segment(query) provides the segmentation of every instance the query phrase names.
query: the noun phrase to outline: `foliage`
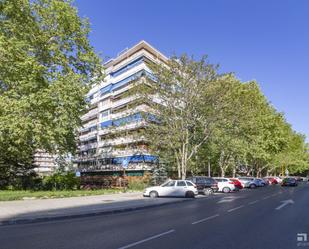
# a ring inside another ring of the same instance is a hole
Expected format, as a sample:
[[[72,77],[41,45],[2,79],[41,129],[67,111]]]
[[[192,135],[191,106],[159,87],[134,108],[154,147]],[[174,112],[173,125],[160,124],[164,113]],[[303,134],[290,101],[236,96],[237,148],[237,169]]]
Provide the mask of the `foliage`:
[[[146,175],[142,177],[127,176],[128,184],[128,189],[130,190],[141,191],[145,189],[145,188],[149,186],[150,180],[150,176],[148,175]]]
[[[88,42],[89,26],[88,21],[79,17],[76,8],[72,6],[71,1],[59,0],[2,0],[0,4],[0,104],[0,176],[2,181],[10,177],[14,177],[18,174],[23,174],[32,167],[32,155],[36,149],[43,149],[49,152],[57,152],[61,154],[74,151],[76,147],[75,134],[75,129],[80,126],[80,116],[84,111],[87,104],[84,97],[93,81],[100,80],[102,70],[101,61]]]
[[[218,80],[219,76],[216,71],[217,67],[208,63],[205,57],[198,61],[183,55],[181,58],[171,58],[165,65],[159,64],[149,64],[154,76],[155,77],[147,80],[145,84],[140,84],[138,89],[141,99],[147,103],[153,115],[146,115],[149,121],[145,135],[150,142],[154,153],[159,154],[162,162],[173,167],[177,170],[179,178],[185,178],[189,167],[192,162],[194,157],[202,145],[206,143],[212,132],[212,127],[217,118],[218,106],[220,106],[215,95],[209,94],[214,83]]]
[[[211,162],[211,171],[222,176],[227,173],[234,176],[239,173],[249,175],[278,174],[278,169],[283,166],[293,172],[301,172],[309,169],[308,150],[304,136],[295,133],[285,119],[283,114],[277,112],[264,95],[255,81],[247,82],[242,82],[232,74],[219,75],[216,67],[209,63],[203,58],[199,61],[183,56],[179,58],[172,58],[164,64],[149,64],[154,77],[149,78],[145,81],[137,81],[137,92],[141,102],[147,104],[149,108],[144,118],[148,118],[148,124],[145,130],[145,136],[149,142],[153,153],[160,155],[161,163],[178,171],[178,178],[185,178],[188,170],[193,174],[201,174],[207,172],[207,162]]]
[[[155,185],[160,185],[165,182],[168,178],[167,170],[166,169],[166,165],[162,164],[157,164],[159,165],[155,165],[151,176],[151,185],[157,186]]]
[[[42,189],[47,190],[70,190],[79,189],[80,187],[80,181],[79,177],[76,177],[74,173],[69,172],[67,173],[56,173],[50,176],[47,176],[43,178],[42,185]]]

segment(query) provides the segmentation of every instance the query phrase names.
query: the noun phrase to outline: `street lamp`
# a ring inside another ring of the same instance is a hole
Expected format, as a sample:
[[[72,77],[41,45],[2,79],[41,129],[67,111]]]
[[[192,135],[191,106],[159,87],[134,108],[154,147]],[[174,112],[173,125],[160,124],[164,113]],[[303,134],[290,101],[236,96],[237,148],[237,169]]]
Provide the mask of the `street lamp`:
[[[210,164],[210,157],[208,157],[208,177],[211,177],[211,173]]]

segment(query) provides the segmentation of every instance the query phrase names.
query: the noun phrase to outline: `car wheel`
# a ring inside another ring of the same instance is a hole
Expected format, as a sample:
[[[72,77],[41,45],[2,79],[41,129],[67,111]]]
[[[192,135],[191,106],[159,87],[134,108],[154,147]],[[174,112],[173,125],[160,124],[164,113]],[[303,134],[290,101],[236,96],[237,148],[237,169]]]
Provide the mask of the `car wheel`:
[[[215,192],[210,188],[206,188],[208,189],[204,189],[204,194],[207,195],[211,195]]]
[[[158,196],[158,192],[154,191],[151,191],[149,194],[150,198],[157,198]]]
[[[228,187],[225,187],[221,190],[225,193],[228,193],[232,190]]]
[[[250,184],[249,188],[253,189],[257,187],[255,184]]]
[[[188,198],[194,198],[195,196],[193,192],[192,191],[188,191],[185,193],[185,197]]]

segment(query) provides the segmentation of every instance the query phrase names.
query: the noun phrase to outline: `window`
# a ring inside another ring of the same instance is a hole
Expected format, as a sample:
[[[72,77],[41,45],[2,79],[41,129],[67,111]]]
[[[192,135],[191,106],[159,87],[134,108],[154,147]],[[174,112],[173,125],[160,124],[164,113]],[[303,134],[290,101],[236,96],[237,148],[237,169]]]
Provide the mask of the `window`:
[[[186,184],[185,181],[178,181],[177,184],[178,187],[182,187],[187,185]]]
[[[204,178],[197,178],[196,181],[196,183],[203,184],[207,183],[206,182],[206,179]]]
[[[194,186],[193,183],[189,182],[191,181],[186,181],[187,185],[190,186]]]
[[[110,111],[111,110],[106,110],[100,113],[101,117],[102,118],[107,117],[109,115]]]
[[[161,186],[164,187],[173,187],[175,185],[175,181],[170,181],[168,182]]]

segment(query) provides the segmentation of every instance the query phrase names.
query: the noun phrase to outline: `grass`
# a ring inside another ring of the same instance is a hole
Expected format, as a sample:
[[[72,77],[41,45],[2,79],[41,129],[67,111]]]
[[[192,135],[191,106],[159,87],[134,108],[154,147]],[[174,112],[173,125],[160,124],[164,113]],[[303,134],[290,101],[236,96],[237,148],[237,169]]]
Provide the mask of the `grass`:
[[[7,201],[20,200],[28,198],[41,199],[59,198],[72,197],[85,196],[96,195],[113,194],[117,193],[121,193],[124,191],[121,189],[100,189],[98,190],[76,190],[54,191],[28,191],[20,190],[22,191],[14,190],[6,190],[0,191],[0,201]]]

